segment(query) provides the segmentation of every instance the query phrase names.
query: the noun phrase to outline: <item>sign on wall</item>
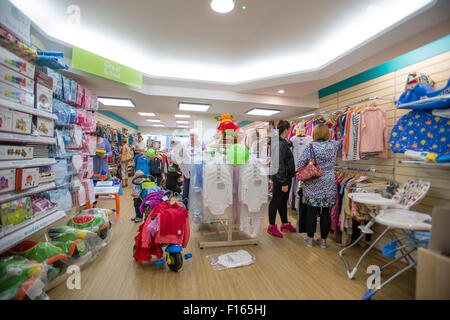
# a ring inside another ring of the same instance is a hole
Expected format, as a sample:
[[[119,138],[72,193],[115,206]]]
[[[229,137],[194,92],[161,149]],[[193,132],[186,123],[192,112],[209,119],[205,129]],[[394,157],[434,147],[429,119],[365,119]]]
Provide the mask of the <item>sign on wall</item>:
[[[133,69],[108,59],[89,52],[77,47],[73,47],[72,54],[72,67],[76,69],[102,77],[114,81],[140,88],[142,87],[143,73]]]

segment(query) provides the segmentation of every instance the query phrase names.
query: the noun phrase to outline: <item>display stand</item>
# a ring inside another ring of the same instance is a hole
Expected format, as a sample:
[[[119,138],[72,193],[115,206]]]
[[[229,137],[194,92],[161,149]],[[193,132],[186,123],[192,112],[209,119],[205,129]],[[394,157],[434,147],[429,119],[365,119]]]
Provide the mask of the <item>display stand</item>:
[[[259,241],[255,238],[251,239],[245,239],[241,240],[233,239],[233,217],[230,219],[217,219],[211,223],[220,223],[224,228],[226,232],[227,236],[227,240],[219,241],[199,241],[199,248],[202,249],[208,247],[221,247],[234,246],[253,245],[257,245]],[[233,192],[233,214],[238,210],[237,202],[238,203],[237,199],[234,198],[238,196],[236,192]],[[224,134],[223,139],[223,148],[226,152],[228,145],[226,140],[226,134]],[[233,170],[233,182],[237,179],[239,180],[236,174],[235,170]],[[233,137],[234,143],[237,143],[237,137]]]

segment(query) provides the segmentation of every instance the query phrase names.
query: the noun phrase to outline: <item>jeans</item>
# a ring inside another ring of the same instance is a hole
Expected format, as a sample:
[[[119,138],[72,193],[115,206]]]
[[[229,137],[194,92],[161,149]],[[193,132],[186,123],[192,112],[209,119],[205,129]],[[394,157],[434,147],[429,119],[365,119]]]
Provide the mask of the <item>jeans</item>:
[[[134,205],[136,218],[142,218],[143,216],[141,212],[140,211],[140,206],[142,202],[142,199],[140,198],[136,198],[132,199],[134,200]]]

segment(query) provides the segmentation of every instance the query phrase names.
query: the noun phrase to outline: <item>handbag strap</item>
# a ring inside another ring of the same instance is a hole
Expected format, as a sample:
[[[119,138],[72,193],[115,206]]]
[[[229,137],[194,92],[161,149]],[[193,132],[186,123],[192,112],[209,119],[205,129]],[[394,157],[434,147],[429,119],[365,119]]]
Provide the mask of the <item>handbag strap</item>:
[[[313,146],[313,143],[310,143],[310,159],[312,159],[317,163],[315,154]]]

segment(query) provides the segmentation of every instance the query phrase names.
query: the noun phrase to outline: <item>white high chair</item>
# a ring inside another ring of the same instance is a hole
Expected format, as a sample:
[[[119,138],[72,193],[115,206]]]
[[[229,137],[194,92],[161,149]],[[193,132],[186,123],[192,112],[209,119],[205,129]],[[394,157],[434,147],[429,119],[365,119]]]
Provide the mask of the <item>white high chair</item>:
[[[392,219],[392,212],[404,212],[416,204],[425,196],[429,189],[431,183],[420,181],[417,182],[410,180],[398,188],[392,199],[386,198],[377,193],[350,193],[349,196],[354,202],[361,203],[371,207],[376,207],[381,210],[380,213],[385,212],[377,221],[378,215],[374,214],[373,210],[369,210],[372,218],[367,224],[359,227],[361,234],[356,241],[339,251],[339,255],[344,263],[348,277],[352,279],[362,261],[369,251],[388,233],[394,239],[398,238],[392,231],[394,224],[389,223],[385,224],[386,220],[382,219]],[[348,263],[344,257],[344,252],[355,245],[367,234],[373,234],[371,228],[374,223],[379,221],[382,224],[387,226],[383,232],[371,244],[363,253],[355,266],[351,271]],[[415,261],[406,251],[405,247],[400,247],[399,250],[406,259],[411,259],[407,262]],[[395,211],[397,210],[404,210],[402,211]]]

